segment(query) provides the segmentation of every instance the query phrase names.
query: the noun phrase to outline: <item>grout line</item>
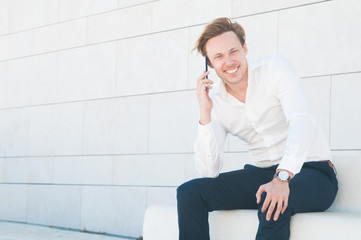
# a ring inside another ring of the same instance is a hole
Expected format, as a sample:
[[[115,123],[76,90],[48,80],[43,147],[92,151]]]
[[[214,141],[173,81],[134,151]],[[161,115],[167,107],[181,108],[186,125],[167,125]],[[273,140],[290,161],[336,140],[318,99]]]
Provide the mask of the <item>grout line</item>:
[[[195,153],[193,152],[180,152],[164,153],[158,152],[160,153],[134,153],[114,154],[97,154],[69,155],[41,155],[21,156],[22,155],[16,156],[0,156],[0,159],[7,159],[26,158],[53,158],[74,157],[107,157],[128,156],[149,156],[170,155],[182,155],[189,154],[191,155]],[[361,149],[336,149],[338,148],[332,149],[332,148],[329,150],[336,152],[343,152],[347,151],[352,152],[360,152],[361,150]],[[248,151],[225,151],[225,153],[248,153]]]
[[[37,107],[41,106],[56,105],[61,104],[76,103],[83,102],[98,101],[105,100],[116,99],[132,97],[137,97],[154,95],[163,94],[173,93],[182,92],[194,91],[196,89],[186,89],[182,90],[178,90],[158,92],[153,92],[137,94],[133,94],[120,96],[107,97],[101,98],[97,98],[80,100],[66,101],[54,103],[36,104],[31,105],[27,105],[12,107],[8,107],[0,108],[0,112],[2,110],[16,109],[23,108]]]
[[[30,186],[57,186],[80,187],[123,187],[127,188],[131,187],[140,188],[175,188],[179,186],[177,185],[131,185],[127,184],[123,185],[117,184],[82,184],[76,183],[72,184],[64,183],[50,183],[52,182],[44,183],[38,183],[20,182],[1,182],[0,185],[26,185],[27,189]]]
[[[47,225],[40,224],[34,223],[17,221],[5,220],[0,220],[0,223],[7,223],[20,224],[34,226],[43,227],[49,229],[55,229],[65,231],[70,231],[75,232],[84,233],[101,236],[118,238],[123,239],[125,238],[129,240],[136,240],[139,238],[115,234],[111,234],[99,232],[91,231],[86,230],[86,231],[79,229],[63,227]]]
[[[150,154],[149,149],[150,151],[150,128],[151,112],[151,97],[152,96],[148,95],[148,119],[147,119],[148,121],[147,126],[148,124],[147,128],[148,126],[147,133],[147,154]]]
[[[147,156],[151,155],[155,156],[164,155],[177,155],[192,154],[195,152],[175,152],[171,153],[134,153],[128,154],[130,153],[118,154],[95,154],[71,155],[44,155],[20,156],[0,156],[0,159],[4,159],[23,158],[51,158],[74,157],[108,157],[127,156]]]
[[[137,34],[130,36],[115,39],[104,41],[89,44],[85,45],[77,46],[49,51],[19,57],[0,60],[0,62],[6,61],[10,61],[19,59],[29,57],[35,56],[43,54],[47,54],[60,51],[64,51],[78,48],[90,46],[94,45],[107,43],[115,41],[124,40],[140,37],[148,36],[174,31],[201,26],[205,24],[207,24],[207,22],[202,22],[204,23],[200,23],[182,27],[168,29],[155,32],[146,33],[142,34]],[[317,4],[331,1],[333,0],[326,0],[320,2],[312,3],[301,5],[285,8],[256,13],[242,16],[234,17],[230,19],[242,18],[260,15],[268,13],[277,12],[290,9]],[[96,16],[94,15],[90,15],[90,16],[86,16],[79,18],[77,18],[68,21],[72,21],[78,20],[83,18],[87,18],[87,22],[88,22],[88,18],[91,16]],[[28,31],[36,29],[41,27],[37,27],[37,28],[30,29],[18,32],[17,33]],[[111,11],[100,13],[101,14],[107,13],[113,11],[117,11],[115,10],[111,10]],[[54,25],[60,23],[54,23],[56,24],[45,25],[47,26]],[[6,36],[12,34],[6,34],[8,35],[4,35],[0,36],[1,37]],[[144,4],[135,5],[137,6],[146,4],[148,3],[142,3]],[[147,2],[149,3],[153,3],[157,1],[152,1],[154,2]],[[98,15],[100,14],[95,14]],[[60,22],[63,23],[65,22]],[[46,26],[41,26],[44,27]],[[14,34],[16,33],[11,33]]]
[[[277,45],[276,52],[279,53],[279,42],[280,26],[280,11],[278,11],[277,16]]]
[[[325,74],[309,76],[300,77],[303,79],[311,78],[322,77],[337,76],[342,75],[357,74],[361,73],[361,71],[352,71],[354,72],[350,72],[336,73]]]
[[[152,3],[160,1],[158,0],[154,0],[152,1],[146,2],[119,8],[119,4],[117,8],[106,11],[93,14],[89,15],[79,16],[81,17],[70,18],[66,20],[47,24],[29,28],[27,29],[22,30],[4,34],[2,35],[0,35],[0,38],[3,37],[16,34],[21,33],[28,31],[34,30],[39,28],[43,28],[59,24],[67,23],[72,21],[76,21],[85,18],[87,18],[100,15],[109,13],[124,9],[132,8],[133,7],[137,7],[143,5],[151,4]],[[60,4],[58,1],[58,16],[57,20],[61,19],[60,18]],[[10,25],[10,21],[9,20],[9,25]],[[10,26],[9,27],[10,30]]]
[[[333,79],[331,74],[330,79],[330,83],[329,102],[330,100],[329,109],[330,112],[329,117],[329,140],[328,138],[329,142],[329,148],[331,145],[331,139],[332,133],[331,135],[332,127],[331,129],[332,120],[331,122],[332,118],[332,81],[333,83],[332,79]]]

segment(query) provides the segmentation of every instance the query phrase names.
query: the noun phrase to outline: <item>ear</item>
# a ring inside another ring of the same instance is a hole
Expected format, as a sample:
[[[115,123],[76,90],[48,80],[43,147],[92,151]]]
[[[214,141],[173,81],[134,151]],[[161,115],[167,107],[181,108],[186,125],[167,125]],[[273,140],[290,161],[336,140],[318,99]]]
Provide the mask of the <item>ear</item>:
[[[248,48],[246,43],[244,43],[243,46],[242,46],[246,56],[248,53]]]

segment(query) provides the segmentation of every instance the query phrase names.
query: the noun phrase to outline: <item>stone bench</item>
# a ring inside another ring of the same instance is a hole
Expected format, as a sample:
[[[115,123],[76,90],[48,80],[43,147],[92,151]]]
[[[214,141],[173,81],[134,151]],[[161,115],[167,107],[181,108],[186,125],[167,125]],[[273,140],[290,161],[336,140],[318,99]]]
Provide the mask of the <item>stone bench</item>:
[[[292,217],[291,224],[291,240],[338,240],[342,239],[353,240],[361,240],[361,178],[359,175],[361,172],[361,156],[356,157],[352,156],[336,156],[333,160],[338,172],[339,189],[338,194],[331,208],[325,212],[296,214]],[[215,211],[210,213],[209,219],[211,240],[250,240],[255,238],[258,225],[257,210],[231,210],[229,211]],[[145,215],[143,229],[143,234],[144,240],[178,240],[177,210],[176,206],[166,205],[155,205],[148,208]]]

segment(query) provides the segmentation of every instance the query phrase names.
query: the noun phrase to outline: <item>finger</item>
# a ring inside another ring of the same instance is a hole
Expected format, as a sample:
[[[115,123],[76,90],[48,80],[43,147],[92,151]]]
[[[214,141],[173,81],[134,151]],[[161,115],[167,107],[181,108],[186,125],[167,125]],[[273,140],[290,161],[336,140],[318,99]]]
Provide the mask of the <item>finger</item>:
[[[277,207],[277,208],[274,215],[274,221],[277,221],[282,209],[283,203],[283,202],[281,199],[279,202],[278,200]]]
[[[202,84],[200,88],[197,91],[197,93],[198,97],[202,98],[206,97],[209,98],[209,90],[212,89],[212,86],[208,84]]]
[[[207,97],[208,96],[210,88],[211,90],[212,88],[212,86],[210,85],[205,84],[202,88],[202,90],[200,91],[206,92]]]
[[[202,84],[211,84],[215,83],[211,80],[207,79],[203,80],[201,80],[197,82],[197,87],[198,89],[201,88]]]
[[[271,218],[273,212],[275,208],[276,203],[277,202],[273,200],[270,205],[267,212],[266,216],[266,220],[269,221]]]
[[[209,71],[206,72],[203,72],[199,77],[197,80],[199,81],[200,80],[206,79],[204,78],[209,75]]]
[[[272,199],[271,198],[271,197],[267,195],[267,196],[263,204],[261,211],[263,213],[266,211],[270,204]]]
[[[286,197],[283,202],[283,206],[281,214],[282,213],[283,214],[287,208],[288,206],[288,197]]]
[[[263,186],[260,186],[256,194],[257,204],[259,204],[261,199],[261,196],[264,191]]]

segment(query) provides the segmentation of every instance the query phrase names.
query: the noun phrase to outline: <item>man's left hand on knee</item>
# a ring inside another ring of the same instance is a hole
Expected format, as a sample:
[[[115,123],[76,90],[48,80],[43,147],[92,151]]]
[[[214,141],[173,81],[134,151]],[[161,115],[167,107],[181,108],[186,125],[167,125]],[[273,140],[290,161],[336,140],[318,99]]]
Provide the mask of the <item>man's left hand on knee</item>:
[[[267,194],[261,210],[263,214],[268,208],[266,219],[268,221],[270,220],[273,212],[275,212],[272,220],[277,221],[280,214],[283,214],[286,209],[288,205],[288,199],[290,192],[289,187],[289,183],[286,181],[282,181],[275,177],[271,182],[260,186],[256,194],[257,204],[260,204],[261,200],[262,192]]]

